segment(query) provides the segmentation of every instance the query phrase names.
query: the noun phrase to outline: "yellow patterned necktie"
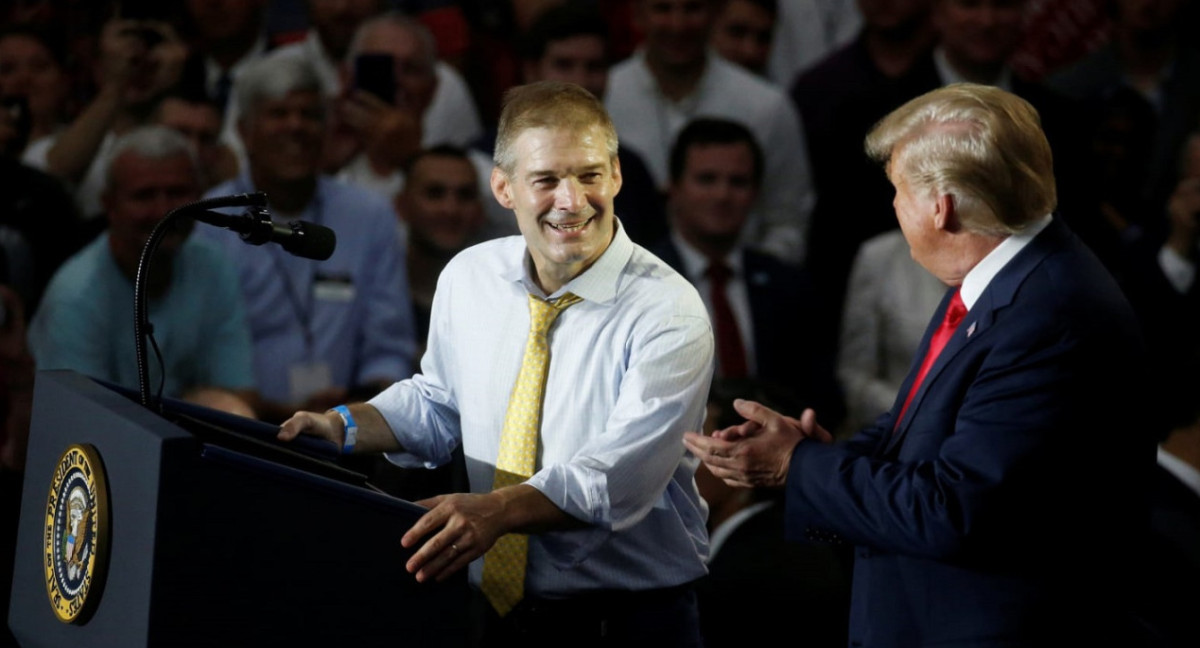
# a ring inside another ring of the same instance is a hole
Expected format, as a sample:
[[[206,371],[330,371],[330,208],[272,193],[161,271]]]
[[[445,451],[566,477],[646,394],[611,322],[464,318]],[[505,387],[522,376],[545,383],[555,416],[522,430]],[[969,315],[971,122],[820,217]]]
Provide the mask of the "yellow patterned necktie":
[[[522,365],[510,398],[502,433],[496,467],[493,490],[522,483],[532,476],[535,468],[544,390],[549,361],[548,331],[561,311],[582,300],[578,296],[567,293],[555,300],[547,301],[530,294],[529,301],[531,323]],[[528,550],[528,536],[524,534],[508,534],[501,537],[485,555],[481,589],[500,616],[504,616],[524,597],[524,580]]]

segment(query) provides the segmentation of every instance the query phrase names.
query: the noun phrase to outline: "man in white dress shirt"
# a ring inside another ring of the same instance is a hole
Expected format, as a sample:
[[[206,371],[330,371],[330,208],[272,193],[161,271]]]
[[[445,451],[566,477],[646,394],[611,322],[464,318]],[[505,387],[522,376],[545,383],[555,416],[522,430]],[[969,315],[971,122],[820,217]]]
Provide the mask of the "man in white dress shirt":
[[[540,82],[511,90],[501,116],[491,188],[498,201],[514,212],[522,235],[489,241],[461,252],[443,270],[433,302],[428,348],[416,377],[396,383],[368,403],[340,406],[324,413],[300,412],[281,426],[280,439],[303,433],[325,438],[349,452],[389,452],[396,463],[438,465],[462,443],[472,492],[442,496],[418,502],[431,508],[402,538],[404,548],[419,547],[406,565],[419,581],[439,580],[470,565],[471,582],[481,585],[496,612],[485,615],[484,645],[557,645],[567,634],[591,645],[700,646],[693,582],[705,574],[707,511],[694,482],[695,460],[682,450],[683,431],[702,422],[713,360],[713,336],[703,304],[693,286],[653,255],[630,240],[613,214],[613,198],[622,184],[615,130],[598,98],[575,84]],[[512,430],[505,413],[521,391],[513,387],[529,358],[525,342],[532,315],[546,301],[578,298],[541,336],[549,352],[533,473],[520,483],[501,481],[515,473],[495,466]],[[508,534],[529,534],[520,601],[513,608],[498,604],[487,588],[492,546]]]
[[[686,123],[697,117],[720,117],[741,122],[753,131],[766,155],[760,200],[747,230],[747,241],[790,262],[803,262],[810,214],[816,200],[801,122],[790,100],[776,87],[707,50],[708,38],[720,3],[716,0],[637,0],[634,17],[645,36],[641,50],[612,68],[605,102],[623,142],[641,154],[659,186],[665,190],[669,182],[667,157],[673,140]]]

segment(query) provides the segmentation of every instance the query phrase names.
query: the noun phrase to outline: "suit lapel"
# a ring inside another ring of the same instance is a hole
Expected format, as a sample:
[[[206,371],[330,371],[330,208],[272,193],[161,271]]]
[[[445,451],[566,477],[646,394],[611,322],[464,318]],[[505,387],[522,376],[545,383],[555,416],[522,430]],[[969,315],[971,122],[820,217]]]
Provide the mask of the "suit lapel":
[[[918,414],[923,400],[940,375],[969,345],[982,338],[994,324],[998,313],[1011,304],[1019,288],[1037,266],[1053,251],[1065,244],[1070,233],[1056,217],[1049,225],[997,273],[971,308],[926,375],[903,419],[892,435],[885,436],[884,453],[891,453],[897,448]],[[893,412],[898,413],[910,388],[920,361],[928,348],[930,338],[944,316],[952,291],[948,291],[927,329],[913,364],[893,407]]]

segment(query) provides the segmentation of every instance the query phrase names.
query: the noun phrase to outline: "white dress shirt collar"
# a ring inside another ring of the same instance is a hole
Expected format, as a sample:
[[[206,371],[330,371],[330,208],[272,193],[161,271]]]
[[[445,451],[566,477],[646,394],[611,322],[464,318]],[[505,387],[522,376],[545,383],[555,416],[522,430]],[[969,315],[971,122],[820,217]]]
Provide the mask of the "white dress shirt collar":
[[[1048,215],[1033,223],[1021,232],[1009,236],[996,247],[967,274],[961,286],[960,295],[968,310],[972,307],[991,281],[999,272],[1008,263],[1046,227],[1051,223],[1053,217]]]
[[[522,253],[519,259],[513,259],[514,263],[504,268],[502,276],[509,280],[522,283],[530,294],[549,299],[557,298],[566,292],[570,292],[588,301],[604,304],[613,302],[616,297],[622,272],[633,253],[634,244],[618,221],[614,216],[615,234],[609,245],[601,255],[592,265],[570,281],[552,295],[546,295],[533,279],[531,274],[532,262],[527,247],[522,248]]]

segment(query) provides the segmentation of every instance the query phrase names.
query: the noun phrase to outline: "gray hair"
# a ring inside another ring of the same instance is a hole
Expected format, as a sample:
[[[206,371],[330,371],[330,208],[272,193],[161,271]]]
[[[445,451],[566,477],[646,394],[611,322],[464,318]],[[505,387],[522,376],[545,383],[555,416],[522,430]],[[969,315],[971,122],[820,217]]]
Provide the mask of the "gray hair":
[[[369,31],[377,27],[386,25],[407,30],[414,35],[421,44],[429,69],[431,73],[437,61],[437,51],[435,38],[424,24],[399,11],[392,10],[369,18],[359,25],[355,32],[347,51],[347,60],[352,61],[355,56],[360,53],[362,40]]]
[[[310,63],[301,57],[269,55],[252,62],[238,75],[235,84],[235,91],[240,120],[249,119],[261,103],[268,100],[280,99],[293,92],[313,92],[323,97],[320,79]]]
[[[149,125],[136,128],[118,137],[107,156],[105,166],[106,189],[111,191],[115,186],[114,163],[121,155],[131,152],[141,158],[153,161],[168,160],[182,155],[188,158],[199,184],[202,172],[197,154],[189,140],[180,133],[168,127],[160,125]]]

